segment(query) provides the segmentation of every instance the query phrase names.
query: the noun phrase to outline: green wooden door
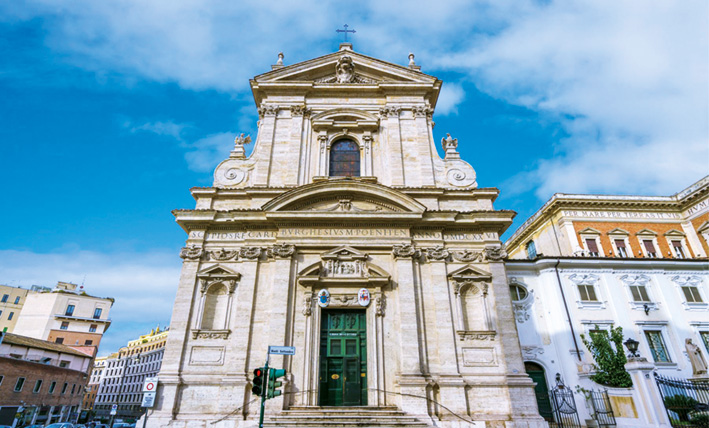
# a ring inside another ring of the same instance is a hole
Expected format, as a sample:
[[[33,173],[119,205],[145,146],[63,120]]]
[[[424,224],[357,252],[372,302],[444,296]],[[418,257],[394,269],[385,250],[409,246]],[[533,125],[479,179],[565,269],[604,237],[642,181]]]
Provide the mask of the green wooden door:
[[[543,367],[535,363],[529,362],[525,362],[525,370],[530,377],[536,384],[535,389],[535,393],[539,411],[541,416],[548,421],[553,421],[553,414],[551,405],[549,392]]]
[[[360,406],[367,405],[366,350],[366,319],[364,310],[323,310],[321,326],[320,369],[319,377],[320,395],[319,401],[321,406]]]

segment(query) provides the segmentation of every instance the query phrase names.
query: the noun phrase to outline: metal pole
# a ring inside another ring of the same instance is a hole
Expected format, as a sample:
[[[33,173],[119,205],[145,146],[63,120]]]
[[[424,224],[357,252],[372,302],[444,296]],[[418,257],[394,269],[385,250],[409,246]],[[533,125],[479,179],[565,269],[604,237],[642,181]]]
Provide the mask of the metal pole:
[[[268,382],[267,378],[269,370],[268,369],[269,358],[268,355],[264,369],[265,373],[262,389],[261,401],[260,410],[259,424],[259,428],[263,428],[263,424],[265,409],[266,393]]]
[[[144,417],[143,428],[146,428],[147,420],[147,415],[148,409],[146,408],[144,413]]]

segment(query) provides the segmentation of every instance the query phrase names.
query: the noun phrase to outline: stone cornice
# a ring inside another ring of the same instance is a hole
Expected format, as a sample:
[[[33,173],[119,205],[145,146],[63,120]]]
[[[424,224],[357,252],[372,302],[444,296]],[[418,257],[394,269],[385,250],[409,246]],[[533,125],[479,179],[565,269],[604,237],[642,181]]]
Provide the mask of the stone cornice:
[[[618,258],[584,257],[541,257],[534,260],[518,259],[509,259],[505,261],[509,275],[514,275],[517,271],[530,270],[537,271],[554,268],[559,261],[559,269],[582,269],[598,271],[603,270],[644,270],[651,270],[659,273],[658,269],[687,270],[702,272],[709,274],[707,267],[708,258],[686,259],[651,259],[629,258],[624,259]]]

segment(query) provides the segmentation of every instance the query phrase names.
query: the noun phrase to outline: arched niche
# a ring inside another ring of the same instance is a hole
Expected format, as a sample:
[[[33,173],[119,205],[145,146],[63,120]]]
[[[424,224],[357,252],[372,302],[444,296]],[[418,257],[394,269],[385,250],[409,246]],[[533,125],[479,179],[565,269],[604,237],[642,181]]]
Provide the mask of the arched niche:
[[[234,293],[240,279],[241,275],[223,266],[215,265],[198,272],[197,277],[199,284],[199,302],[197,316],[194,321],[192,333],[193,338],[216,339],[214,338],[226,339],[230,334],[229,322]]]

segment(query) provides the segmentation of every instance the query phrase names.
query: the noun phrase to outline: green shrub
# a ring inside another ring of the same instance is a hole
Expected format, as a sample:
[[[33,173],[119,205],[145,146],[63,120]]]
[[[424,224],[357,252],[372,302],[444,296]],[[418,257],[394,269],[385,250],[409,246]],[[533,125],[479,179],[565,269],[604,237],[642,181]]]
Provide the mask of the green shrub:
[[[693,411],[698,401],[691,397],[685,395],[678,394],[664,398],[664,402],[667,409],[677,414],[681,422],[682,421],[689,421],[689,413]]]
[[[703,414],[700,414],[692,415],[691,419],[691,423],[696,426],[703,427],[709,427],[709,414],[701,413]]]
[[[598,326],[595,326],[596,330],[590,334],[589,341],[584,335],[580,335],[585,346],[592,352],[596,373],[591,376],[591,380],[602,385],[612,387],[632,387],[632,380],[629,373],[625,370],[625,366],[627,359],[624,353],[622,341],[623,340],[622,327],[611,327],[610,332],[604,330],[600,330]]]

